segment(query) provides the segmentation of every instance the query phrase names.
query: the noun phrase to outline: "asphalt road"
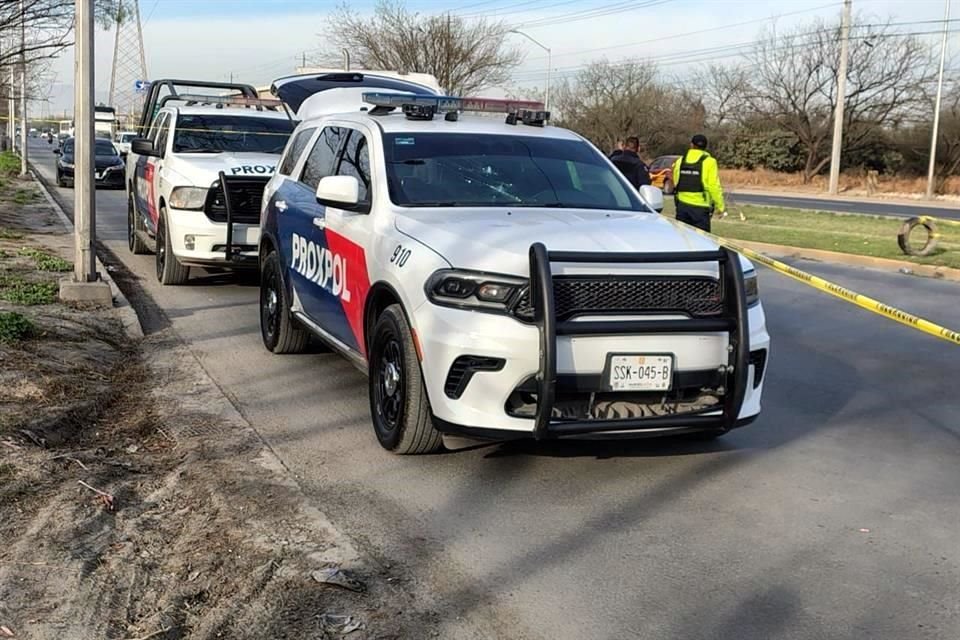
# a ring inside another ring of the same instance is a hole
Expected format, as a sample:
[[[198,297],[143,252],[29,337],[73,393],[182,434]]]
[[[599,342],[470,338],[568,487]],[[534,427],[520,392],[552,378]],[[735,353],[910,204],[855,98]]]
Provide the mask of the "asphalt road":
[[[256,288],[230,276],[200,274],[186,286],[166,289],[155,282],[152,256],[132,256],[126,249],[123,192],[102,192],[97,195],[99,235],[136,275],[163,315],[149,321],[147,331],[169,322],[331,519],[411,584],[431,583],[439,591],[438,614],[456,627],[460,619],[493,621],[496,638],[605,639],[887,639],[960,637],[960,394],[955,393],[960,359],[959,348],[876,317],[764,270],[760,279],[774,345],[762,416],[755,424],[708,445],[678,442],[507,444],[427,457],[394,457],[379,449],[369,423],[365,378],[338,356],[321,352],[297,356],[272,356],[261,347],[257,326]],[[851,288],[957,328],[960,286],[940,281],[806,262],[804,266]],[[53,154],[37,153],[43,172],[51,171]]]
[[[908,218],[921,215],[929,215],[935,217],[960,220],[960,208],[937,206],[928,206],[924,204],[907,204],[883,202],[863,202],[845,199],[810,198],[789,196],[750,194],[743,194],[732,192],[732,198],[734,203],[794,208],[835,212],[868,214]]]

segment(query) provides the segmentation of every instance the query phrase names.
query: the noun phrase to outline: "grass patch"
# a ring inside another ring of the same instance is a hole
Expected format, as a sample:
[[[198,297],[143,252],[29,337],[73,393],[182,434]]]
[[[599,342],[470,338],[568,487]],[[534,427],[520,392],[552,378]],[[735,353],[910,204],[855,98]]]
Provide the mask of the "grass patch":
[[[31,336],[34,332],[35,328],[32,322],[23,315],[16,312],[0,312],[0,343],[13,343],[21,341]]]
[[[35,191],[28,189],[18,188],[13,195],[13,201],[15,204],[24,205],[37,201],[39,197]]]
[[[904,220],[863,215],[847,215],[787,208],[750,206],[742,206],[746,221],[740,221],[735,208],[731,207],[725,220],[714,219],[712,229],[715,234],[728,238],[839,252],[858,255],[909,261],[919,264],[960,268],[960,227],[939,225],[941,236],[936,252],[928,256],[909,256],[902,253],[897,243],[897,234]],[[670,197],[666,202],[665,215],[674,216],[674,203]]]
[[[9,240],[21,240],[24,236],[22,233],[11,230],[4,227],[0,227],[0,239]]]
[[[21,161],[19,156],[11,151],[7,151],[0,153],[0,175],[7,176],[14,176],[19,175],[21,168]]]
[[[36,248],[24,247],[19,251],[20,255],[32,258],[39,270],[51,272],[67,272],[73,269],[72,263],[57,256]]]
[[[57,300],[58,290],[58,284],[45,282],[31,283],[19,278],[6,277],[0,283],[0,298],[14,304],[28,306],[50,304]]]

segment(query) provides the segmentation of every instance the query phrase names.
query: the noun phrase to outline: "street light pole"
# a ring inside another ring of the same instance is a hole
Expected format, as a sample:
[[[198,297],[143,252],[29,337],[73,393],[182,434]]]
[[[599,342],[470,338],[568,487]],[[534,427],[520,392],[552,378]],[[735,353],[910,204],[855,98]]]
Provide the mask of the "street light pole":
[[[551,49],[529,35],[521,31],[513,29],[508,32],[522,36],[547,52],[547,64],[548,64],[546,80],[544,105],[545,109],[549,110],[550,102],[550,90],[552,70],[552,53]]]
[[[844,0],[841,28],[841,49],[837,83],[837,101],[834,116],[834,129],[833,133],[829,185],[829,193],[835,196],[838,192],[843,128],[844,108],[848,62],[849,36],[852,8],[852,0]]]
[[[933,124],[926,191],[925,198],[932,199],[934,195],[935,169],[942,94],[945,58],[949,25],[950,5],[950,0],[945,0],[945,8],[944,21],[939,68],[938,83],[935,102]]]

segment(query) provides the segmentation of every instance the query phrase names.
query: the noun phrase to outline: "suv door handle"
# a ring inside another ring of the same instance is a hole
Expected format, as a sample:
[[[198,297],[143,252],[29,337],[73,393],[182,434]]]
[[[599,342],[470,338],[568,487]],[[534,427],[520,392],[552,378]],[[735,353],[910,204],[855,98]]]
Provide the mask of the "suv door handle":
[[[275,202],[275,208],[280,212],[285,212],[288,208],[288,206],[285,201],[281,200]]]
[[[313,225],[321,229],[325,229],[326,225],[325,219],[317,217],[318,218],[313,218]]]

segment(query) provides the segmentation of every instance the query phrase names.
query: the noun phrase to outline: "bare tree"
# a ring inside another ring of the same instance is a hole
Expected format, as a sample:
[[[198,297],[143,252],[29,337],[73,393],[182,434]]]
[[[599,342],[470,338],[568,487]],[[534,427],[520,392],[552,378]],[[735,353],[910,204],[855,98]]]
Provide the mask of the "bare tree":
[[[839,27],[819,20],[812,25],[799,28],[786,34],[769,31],[748,57],[752,70],[752,82],[745,89],[744,102],[749,108],[749,115],[768,118],[797,137],[805,154],[803,177],[807,182],[829,163],[833,113],[836,101],[840,48]],[[889,24],[873,25],[858,19],[851,28],[843,145],[843,154],[860,150],[878,129],[897,125],[915,105],[922,101],[923,85],[930,77],[929,50],[917,37],[895,33]]]
[[[73,44],[73,29],[75,5],[74,0],[23,0],[21,8],[21,0],[0,0],[0,41],[4,46],[0,48],[0,67],[20,63],[22,54],[28,64],[40,60],[48,60],[61,54],[65,49]],[[98,22],[105,28],[111,26],[118,16],[119,0],[95,0],[95,9]]]
[[[600,147],[608,150],[617,139],[632,135],[639,136],[649,155],[682,147],[683,143],[693,133],[702,130],[706,111],[699,97],[665,83],[659,77],[656,67],[650,63],[635,60],[616,64],[606,61],[594,62],[581,71],[573,80],[563,82],[558,89],[556,102],[559,123],[584,135]]]
[[[707,111],[709,124],[715,127],[723,126],[738,119],[744,108],[744,101],[750,82],[748,70],[740,65],[726,66],[714,63],[706,67],[698,70],[691,76],[692,84],[697,89]]]
[[[388,0],[382,0],[376,5],[373,17],[365,18],[346,5],[342,6],[327,23],[325,36],[336,50],[328,53],[335,56],[340,49],[346,49],[363,68],[428,73],[434,75],[443,88],[451,93],[465,95],[507,82],[512,70],[522,59],[519,50],[507,45],[508,27],[503,23],[483,19],[469,20],[453,15],[424,15],[407,11],[402,4]]]

